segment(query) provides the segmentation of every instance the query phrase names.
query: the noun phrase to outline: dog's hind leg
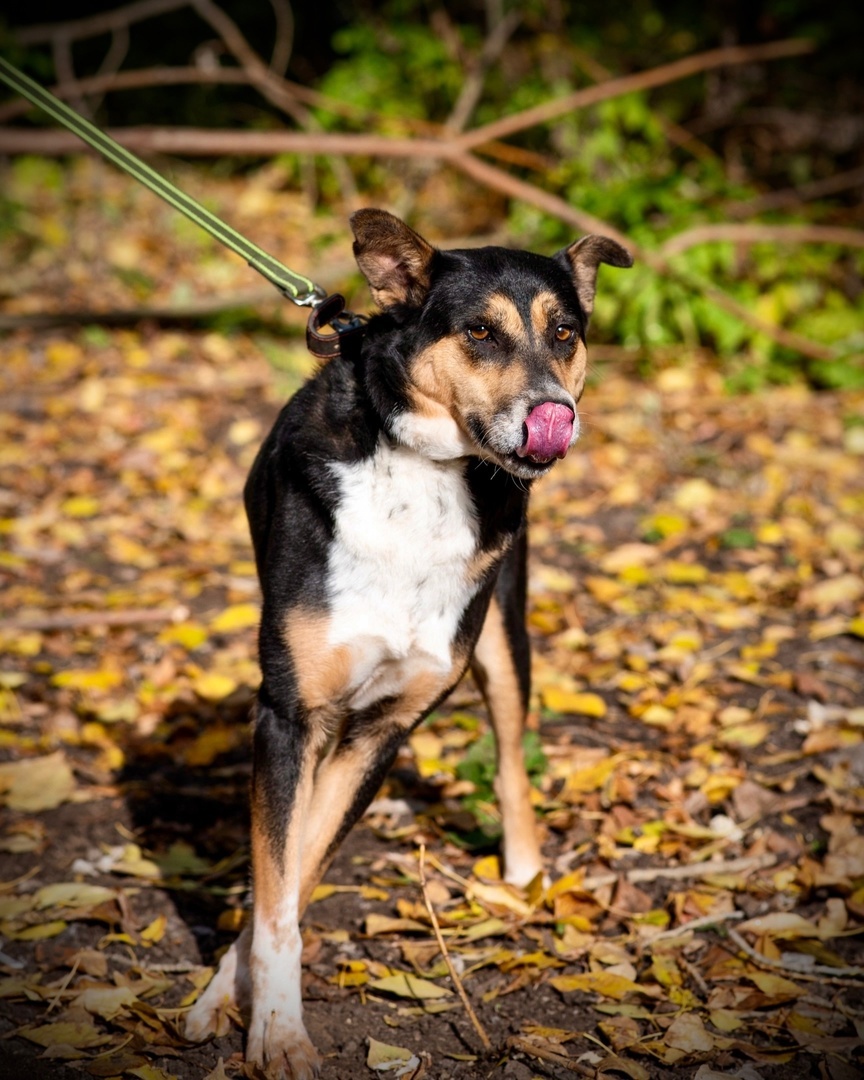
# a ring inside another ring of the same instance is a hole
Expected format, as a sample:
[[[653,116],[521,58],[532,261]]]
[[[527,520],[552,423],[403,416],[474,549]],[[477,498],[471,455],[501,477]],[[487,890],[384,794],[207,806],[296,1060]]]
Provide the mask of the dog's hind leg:
[[[526,561],[526,538],[523,532],[505,558],[472,660],[472,672],[486,700],[496,738],[497,768],[495,787],[502,817],[505,880],[518,885],[527,885],[543,868],[522,745],[530,686],[530,647],[525,626]]]

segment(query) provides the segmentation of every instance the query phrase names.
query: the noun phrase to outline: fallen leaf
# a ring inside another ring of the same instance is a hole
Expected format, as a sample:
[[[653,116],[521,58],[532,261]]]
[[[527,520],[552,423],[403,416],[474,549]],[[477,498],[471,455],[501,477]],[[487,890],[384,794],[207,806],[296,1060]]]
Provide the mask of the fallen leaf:
[[[74,777],[62,751],[42,757],[24,759],[19,761],[0,763],[0,790],[3,794],[3,800],[10,809],[31,813],[55,808],[72,797],[76,788]]]
[[[452,991],[428,980],[404,972],[400,972],[372,981],[368,984],[369,989],[389,993],[401,997],[411,998],[419,1000],[432,1000],[452,995]]]

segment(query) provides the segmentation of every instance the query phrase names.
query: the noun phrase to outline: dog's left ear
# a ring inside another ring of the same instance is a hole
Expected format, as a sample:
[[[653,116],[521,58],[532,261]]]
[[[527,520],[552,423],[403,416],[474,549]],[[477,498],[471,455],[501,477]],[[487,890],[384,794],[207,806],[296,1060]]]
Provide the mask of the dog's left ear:
[[[598,267],[601,262],[618,267],[627,268],[633,266],[633,259],[629,252],[614,240],[600,235],[588,235],[556,254],[556,259],[565,263],[573,277],[580,304],[586,316],[590,316],[593,310]]]
[[[436,251],[432,246],[397,217],[385,211],[376,209],[364,209],[353,214],[350,221],[355,238],[353,249],[358,265],[368,282],[375,302],[384,309],[397,304],[420,305],[425,297],[430,281],[430,266]]]

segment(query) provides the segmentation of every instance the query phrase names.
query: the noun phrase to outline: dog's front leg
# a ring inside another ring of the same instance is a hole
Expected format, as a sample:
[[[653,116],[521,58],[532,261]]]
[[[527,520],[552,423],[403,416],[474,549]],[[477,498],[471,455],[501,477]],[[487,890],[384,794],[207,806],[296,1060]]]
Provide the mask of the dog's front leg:
[[[301,944],[298,901],[303,821],[307,818],[319,746],[305,717],[273,708],[262,687],[255,727],[251,826],[254,908],[249,963],[252,999],[246,1058],[263,1066],[268,1076],[278,1080],[309,1080],[318,1074],[320,1060],[307,1034],[302,1017],[301,988]]]

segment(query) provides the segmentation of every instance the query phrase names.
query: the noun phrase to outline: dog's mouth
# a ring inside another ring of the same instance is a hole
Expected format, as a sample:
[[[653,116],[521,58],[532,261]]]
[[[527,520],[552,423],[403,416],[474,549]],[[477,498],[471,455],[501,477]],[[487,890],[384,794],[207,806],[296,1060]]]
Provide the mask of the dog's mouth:
[[[523,424],[523,443],[515,450],[518,457],[539,465],[545,465],[566,455],[571,443],[575,415],[572,409],[563,404],[547,401],[533,408]]]

